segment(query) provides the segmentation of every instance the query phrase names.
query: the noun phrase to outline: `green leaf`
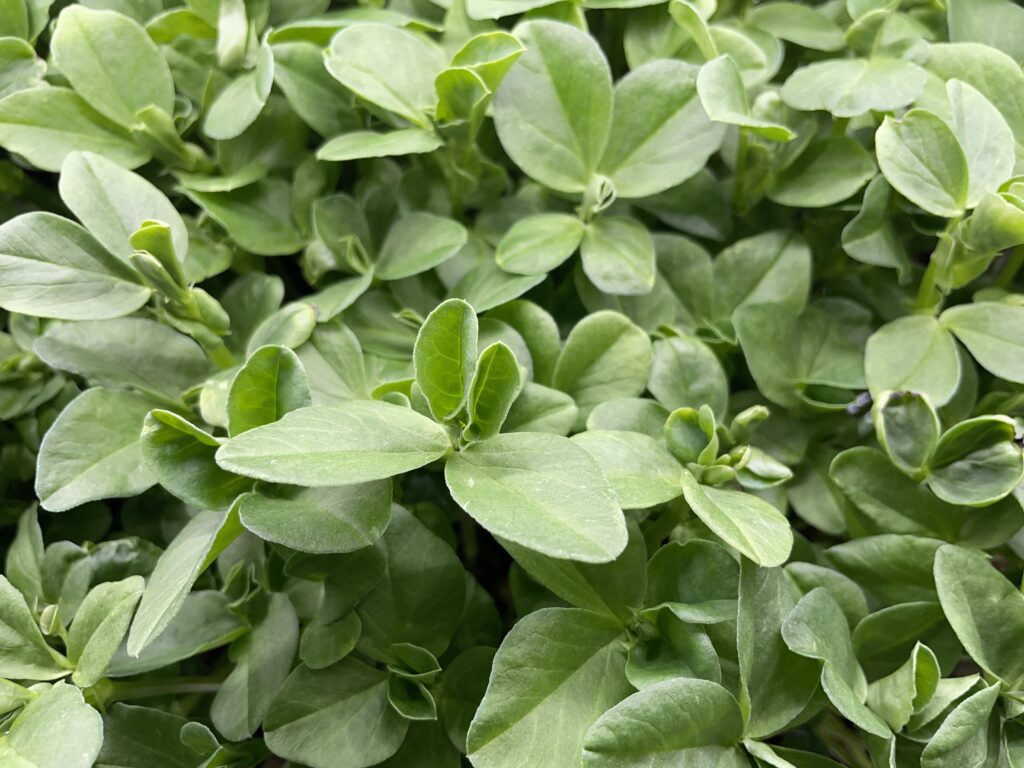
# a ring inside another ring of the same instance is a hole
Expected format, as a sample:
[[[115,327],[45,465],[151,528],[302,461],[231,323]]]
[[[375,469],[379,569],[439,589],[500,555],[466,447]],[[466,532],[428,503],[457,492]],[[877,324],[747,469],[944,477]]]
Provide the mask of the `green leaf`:
[[[498,265],[504,270],[518,274],[530,275],[547,273],[560,265],[574,253],[582,241],[586,228],[576,216],[558,213],[543,213],[526,217],[513,224],[499,242],[495,256]]]
[[[331,139],[318,149],[316,155],[319,160],[338,162],[377,157],[385,157],[429,153],[443,146],[443,142],[434,132],[419,128],[406,128],[387,132],[367,131],[355,131],[337,136]]]
[[[163,222],[170,226],[175,251],[179,260],[184,260],[189,247],[188,230],[180,215],[164,194],[144,178],[128,170],[105,156],[91,152],[72,152],[64,161],[59,182],[60,197],[90,233],[111,253],[126,261],[135,249],[129,240],[144,221],[155,220]]]
[[[93,500],[137,495],[157,482],[142,458],[139,436],[146,414],[157,404],[147,397],[129,392],[92,388],[83,393],[65,408],[47,432],[40,446],[35,488],[44,509],[59,513]]]
[[[103,744],[103,722],[98,712],[84,702],[83,695],[76,687],[61,682],[42,693],[25,707],[11,723],[5,736],[0,737],[0,761],[19,768],[91,768]]]
[[[644,295],[650,292],[654,284],[656,273],[656,266],[654,244],[646,228],[634,219],[623,217],[602,217],[586,226],[580,246],[583,269],[589,279],[604,292],[617,295]]]
[[[496,93],[493,106],[495,126],[503,147],[515,163],[532,178],[553,189],[569,193],[584,192],[597,168],[609,139],[612,111],[613,92],[608,64],[600,48],[590,36],[568,25],[550,21],[534,21],[523,29],[521,36],[528,49],[510,69]]]
[[[99,768],[194,768],[196,753],[180,739],[181,728],[189,721],[174,714],[153,708],[114,703],[103,716],[103,745],[95,764]],[[155,749],[155,755],[146,754]]]
[[[645,389],[652,358],[651,343],[646,333],[624,316],[616,312],[602,311],[589,315],[577,324],[570,333],[558,358],[552,380],[553,386],[572,396],[580,410],[577,423],[585,423],[586,416],[598,404],[614,397],[629,397],[638,395]]]
[[[41,87],[22,90],[4,97],[0,106],[0,144],[10,151],[22,155],[32,164],[44,170],[58,172],[69,154],[76,151],[94,152],[130,168],[140,166],[150,158],[149,152],[134,143],[127,131],[95,110],[77,94],[69,89],[58,87]]]
[[[752,116],[745,87],[738,67],[730,56],[723,55],[713,59],[702,66],[696,80],[696,86],[703,106],[710,118],[716,122],[745,128],[769,140],[783,142],[792,140],[795,136],[794,132],[786,126]]]
[[[746,17],[748,22],[777,36],[782,39],[810,49],[825,51],[835,51],[844,48],[843,31],[818,9],[791,2],[771,2],[752,7]]]
[[[865,351],[865,373],[868,386],[873,396],[878,397],[885,390],[918,392],[928,397],[935,407],[942,406],[953,397],[961,378],[961,364],[954,339],[947,329],[933,317],[925,315],[911,315],[886,324],[868,339]]]
[[[873,178],[875,171],[875,166],[870,154],[855,141],[847,137],[833,137],[813,143],[798,157],[796,161],[782,172],[767,193],[769,199],[782,205],[793,207],[816,208],[833,205],[851,197]]]
[[[793,542],[793,535],[785,516],[767,502],[753,495],[737,491],[702,487],[687,470],[682,476],[683,493],[692,510],[713,532],[744,555],[760,565],[769,566],[779,565],[788,559]]]
[[[404,30],[380,25],[353,25],[335,35],[326,54],[326,68],[336,79],[362,99],[402,117],[416,125],[429,129],[430,125],[428,115],[436,103],[434,80],[446,64],[440,49],[422,37]]]
[[[272,345],[259,348],[251,355],[232,380],[228,396],[228,431],[231,436],[236,436],[251,429],[276,422],[287,413],[312,404],[308,377],[297,355],[286,347]]]
[[[353,659],[346,659],[327,669],[313,671],[302,664],[293,671],[273,700],[264,722],[266,744],[275,755],[317,768],[360,768],[378,763],[394,754],[401,747],[409,724],[393,710],[387,699],[387,674]]]
[[[236,138],[252,125],[263,109],[269,96],[274,80],[275,63],[272,48],[265,43],[259,46],[255,67],[237,76],[218,93],[206,111],[203,123],[203,131],[210,139],[225,140]]]
[[[24,598],[6,578],[0,576],[0,630],[3,634],[5,651],[0,663],[0,676],[14,679],[53,680],[68,675],[71,666],[65,658],[47,644]]]
[[[1024,458],[1015,442],[1015,423],[1006,416],[991,415],[978,417],[960,422],[945,433],[938,443],[931,465],[931,471],[926,481],[929,487],[938,497],[949,503],[971,506],[986,506],[1002,499],[1018,485],[1024,475]]]
[[[565,438],[554,435],[514,433],[500,435],[469,447],[451,457],[445,466],[445,479],[454,499],[466,512],[491,533],[549,556],[595,563],[611,561],[621,553],[627,541],[626,528],[621,511],[597,463],[588,453]]]
[[[667,502],[681,495],[680,477],[682,470],[675,458],[656,441],[648,436],[631,432],[588,430],[572,438],[573,442],[580,446],[595,459],[600,466],[602,473],[612,488],[620,506],[625,509],[635,509],[646,508]]]
[[[106,319],[130,314],[149,300],[150,290],[141,284],[133,270],[108,252],[83,228],[71,221],[49,213],[33,212],[13,218],[0,226],[0,306],[10,311],[42,317],[70,320]]]
[[[1006,380],[1019,383],[1024,382],[1024,365],[1021,361],[1021,338],[1020,331],[1024,330],[1024,307],[992,302],[979,302],[950,308],[941,314],[940,321],[943,328],[953,332],[978,362],[991,373]]]
[[[691,65],[675,60],[663,60],[648,63],[632,71],[615,85],[613,114],[609,138],[600,165],[601,172],[610,178],[620,198],[645,197],[675,186],[696,174],[719,147],[724,134],[724,127],[711,123],[697,95],[696,71]]]
[[[912,103],[924,90],[926,83],[926,74],[922,68],[910,61],[878,57],[870,59],[842,58],[809,64],[796,70],[786,81],[780,93],[782,98],[790,107],[800,110],[825,110],[840,118],[853,118],[870,111],[891,112]]]
[[[671,336],[654,343],[652,363],[647,388],[659,403],[670,410],[686,407],[697,409],[706,403],[718,418],[724,418],[728,396],[728,388],[726,375],[718,358],[707,346],[698,339],[686,336]]]
[[[906,198],[924,210],[937,216],[952,217],[961,215],[967,206],[969,189],[969,167],[965,154],[952,130],[935,114],[923,109],[912,109],[900,120],[887,117],[876,133],[876,151],[880,168],[889,183]]]
[[[464,438],[474,440],[485,440],[498,434],[522,386],[520,367],[514,353],[503,342],[495,342],[487,347],[480,355],[468,394],[467,409],[469,421],[463,432]]]
[[[159,49],[137,22],[117,12],[91,9],[80,5],[72,5],[61,12],[51,44],[52,52],[61,73],[90,105],[109,119],[125,127],[132,127],[140,110],[154,105],[169,115],[174,113],[175,89],[170,70]]]
[[[584,744],[584,765],[590,768],[602,768],[630,764],[665,765],[685,763],[697,748],[714,746],[727,747],[740,741],[744,729],[743,718],[737,702],[727,690],[717,683],[705,680],[681,678],[658,683],[630,696],[603,714],[589,729]],[[636,722],[644,722],[644,728],[635,728]]]
[[[579,765],[587,731],[601,713],[625,697],[630,690],[623,673],[625,654],[619,639],[622,632],[618,622],[578,609],[542,609],[526,616],[514,626],[498,650],[485,696],[470,727],[467,743],[472,762],[479,768],[503,768],[515,760],[530,765]],[[551,722],[559,722],[559,728],[550,728]]]
[[[466,599],[466,574],[454,550],[405,509],[395,505],[392,509],[392,519],[378,545],[387,561],[382,576],[374,580],[375,571],[365,572],[341,582],[346,590],[352,589],[351,580],[361,587],[369,580],[367,594],[357,608],[363,630],[357,649],[373,658],[390,663],[395,661],[392,646],[397,643],[417,645],[439,658],[447,649],[458,627]],[[350,599],[357,602],[361,596],[357,593]]]
[[[733,312],[741,306],[766,303],[782,305],[799,312],[806,302],[811,278],[811,260],[810,251],[803,239],[793,233],[781,231],[771,231],[738,241],[719,253],[714,262],[714,312],[727,326]]]
[[[301,249],[305,242],[296,228],[291,216],[292,188],[286,181],[276,178],[268,178],[235,190],[220,192],[206,192],[185,188],[186,193],[214,219],[225,228],[238,245],[254,254],[271,256],[293,253]]]
[[[265,612],[250,632],[232,645],[231,654],[236,664],[215,695],[210,710],[211,719],[221,734],[234,741],[242,741],[252,736],[261,724],[275,696],[289,675],[299,640],[299,621],[288,595],[272,592],[268,597]]]
[[[896,671],[887,676],[869,683],[867,702],[872,709],[879,713],[894,732],[900,731],[907,723],[912,715],[926,705],[934,694],[941,675],[939,663],[934,654],[927,646],[917,643],[907,662]]]
[[[989,563],[983,554],[946,544],[937,550],[935,560],[934,573],[940,601],[947,618],[970,657],[986,671],[1003,681],[1012,688],[1018,686],[1024,676],[1024,663],[1014,639],[1024,627],[1024,595]]]
[[[216,464],[214,458],[221,441],[175,413],[164,410],[153,410],[145,418],[140,437],[140,445],[143,458],[155,478],[165,489],[192,506],[205,509],[221,509],[227,507],[240,495],[251,487],[251,481],[225,471]]]
[[[650,560],[647,571],[648,583],[646,601],[649,612],[666,608],[682,621],[698,624],[713,624],[735,620],[737,613],[737,592],[740,568],[729,552],[724,547],[709,541],[693,540],[685,543],[671,542],[661,547]]]
[[[330,75],[326,69],[321,47],[307,42],[276,43],[272,47],[274,63],[274,82],[283,93],[296,113],[321,136],[330,137],[359,127],[359,122],[352,105],[352,94]]]
[[[740,702],[747,715],[745,734],[751,738],[763,738],[781,730],[799,717],[817,692],[817,683],[820,673],[817,663],[791,651],[781,635],[783,624],[797,603],[797,597],[787,576],[781,568],[761,568],[744,559],[740,564],[740,577],[737,614],[737,644],[740,679]]]
[[[1024,58],[1024,50],[1018,35],[1024,23],[1024,15],[1019,6],[1006,0],[977,0],[970,2],[963,0],[950,0],[946,5],[949,34],[949,39],[953,42],[974,42],[981,43],[1004,52],[1018,61]]]
[[[182,609],[195,581],[229,543],[236,538],[241,529],[237,521],[237,512],[209,510],[196,514],[178,534],[161,556],[148,580],[128,636],[127,649],[129,655],[138,658],[169,626]]]
[[[110,320],[84,321],[51,326],[32,346],[36,354],[51,367],[82,376],[95,385],[111,387],[130,387],[157,398],[179,399],[183,392],[202,380],[209,372],[209,362],[203,351],[194,341],[163,324],[142,317],[128,317]]]
[[[980,92],[967,83],[951,79],[945,86],[953,112],[951,127],[964,152],[967,163],[969,179],[967,197],[967,208],[975,208],[986,193],[997,191],[1002,183],[1013,174],[1015,155],[1014,135],[1011,128],[997,108]]]
[[[858,214],[842,230],[841,239],[843,250],[859,262],[896,269],[902,282],[909,273],[910,266],[905,249],[889,217],[891,190],[883,175],[877,175],[868,185],[864,192],[862,206]]]
[[[448,421],[457,415],[466,404],[477,366],[478,322],[473,307],[459,299],[451,299],[440,304],[429,314],[418,332],[413,354],[416,382],[426,398],[433,416],[440,421]]]
[[[256,428],[228,440],[217,451],[216,462],[226,470],[261,480],[317,487],[358,483],[381,479],[416,469],[444,456],[451,448],[448,434],[441,426],[408,408],[381,402],[355,400],[335,406],[313,406],[290,412],[277,422]]]
[[[891,461],[902,471],[911,477],[923,475],[939,442],[940,423],[937,415],[926,396],[912,392],[883,392],[873,405],[873,412],[876,436]]]
[[[73,676],[74,683],[83,689],[95,685],[103,675],[125,637],[145,585],[144,579],[140,576],[132,576],[124,580],[99,584],[92,588],[77,611],[68,636],[67,646],[68,658],[76,667]]]
[[[994,684],[963,700],[950,712],[926,745],[921,755],[921,768],[944,768],[951,765],[984,765],[991,756],[990,750],[998,751],[998,747],[990,745],[988,720],[1000,692],[1000,685]]]
[[[848,625],[839,606],[826,589],[819,587],[806,594],[794,608],[783,624],[782,635],[788,647],[795,653],[822,662],[821,679],[822,689],[842,715],[870,734],[883,738],[890,736],[888,726],[864,704],[867,693],[867,681],[853,651]]]
[[[320,553],[348,552],[370,545],[379,538],[387,526],[391,510],[391,484],[387,479],[358,484],[318,488],[299,488],[288,486],[276,488],[261,487],[258,492],[242,496],[239,509],[240,521],[248,529],[263,539],[287,546],[298,551]]]
[[[31,44],[13,37],[6,37],[0,41],[0,99],[19,91],[36,87],[41,84],[46,68],[45,62],[37,57]],[[8,0],[20,5],[22,0]]]
[[[389,230],[373,272],[376,277],[383,280],[394,280],[408,277],[433,268],[455,255],[466,243],[468,236],[466,229],[456,221],[422,212],[416,212],[403,217]]]

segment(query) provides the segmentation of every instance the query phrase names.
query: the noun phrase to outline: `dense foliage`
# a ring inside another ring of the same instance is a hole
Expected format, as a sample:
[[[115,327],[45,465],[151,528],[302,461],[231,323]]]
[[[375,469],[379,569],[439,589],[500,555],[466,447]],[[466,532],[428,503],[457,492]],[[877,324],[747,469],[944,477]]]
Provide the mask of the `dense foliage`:
[[[398,0],[357,5],[322,0],[0,0],[0,523],[0,767],[16,768],[186,768],[291,764],[316,768],[1022,768],[1024,764],[1024,457],[1024,152],[1024,10],[1008,0],[829,0],[819,3],[682,0]]]

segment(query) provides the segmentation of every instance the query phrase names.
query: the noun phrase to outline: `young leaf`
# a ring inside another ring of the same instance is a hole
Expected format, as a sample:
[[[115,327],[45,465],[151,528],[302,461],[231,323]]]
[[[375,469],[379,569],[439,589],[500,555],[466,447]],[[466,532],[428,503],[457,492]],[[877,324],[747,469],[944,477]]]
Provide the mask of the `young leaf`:
[[[473,308],[463,300],[451,299],[437,306],[428,316],[418,332],[413,354],[416,381],[430,406],[431,413],[440,421],[452,419],[464,406],[469,395],[477,364],[478,322]]]
[[[485,440],[498,434],[521,388],[521,371],[514,353],[504,343],[496,342],[483,350],[477,363],[468,395],[467,408],[469,421],[463,433],[466,438],[472,440]]]
[[[939,419],[926,396],[912,392],[885,392],[874,402],[873,411],[876,434],[881,445],[895,465],[906,474],[913,476],[923,474],[938,444],[940,427]]]
[[[141,576],[133,576],[121,581],[98,584],[89,592],[76,614],[67,641],[68,659],[76,666],[72,681],[83,689],[96,684],[103,675],[127,633],[136,607],[142,595],[145,583]]]
[[[257,349],[248,359],[232,380],[228,396],[228,431],[231,436],[236,436],[251,429],[276,422],[287,413],[312,404],[308,378],[302,364],[296,354],[286,347],[270,345]]]

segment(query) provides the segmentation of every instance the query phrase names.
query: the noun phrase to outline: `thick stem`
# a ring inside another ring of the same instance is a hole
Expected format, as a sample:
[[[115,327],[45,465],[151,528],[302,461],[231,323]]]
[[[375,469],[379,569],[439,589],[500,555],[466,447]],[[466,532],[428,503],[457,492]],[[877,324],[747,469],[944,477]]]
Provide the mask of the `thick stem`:
[[[1020,269],[1024,264],[1024,247],[1018,246],[1011,251],[1007,258],[1005,263],[996,280],[995,285],[1000,288],[1009,289]]]
[[[216,693],[222,685],[222,679],[206,677],[179,677],[160,680],[128,681],[123,682],[117,681],[113,682],[110,692],[104,697],[107,704],[119,701],[169,695],[203,694]]]

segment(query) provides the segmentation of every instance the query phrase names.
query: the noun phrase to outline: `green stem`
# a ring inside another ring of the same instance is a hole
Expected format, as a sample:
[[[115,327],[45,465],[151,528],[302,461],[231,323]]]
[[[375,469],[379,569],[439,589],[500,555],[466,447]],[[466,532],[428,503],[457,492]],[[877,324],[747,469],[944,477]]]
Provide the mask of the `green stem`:
[[[169,695],[202,694],[216,693],[222,685],[222,678],[212,677],[180,677],[155,680],[113,682],[109,693],[104,697],[107,704],[119,701]]]
[[[1007,259],[996,280],[995,285],[1000,288],[1009,289],[1021,267],[1024,266],[1024,247],[1018,246],[1012,250]]]
[[[931,260],[928,265],[922,278],[915,303],[915,311],[930,311],[936,306],[938,298],[936,295],[936,273],[937,269],[935,261]]]
[[[214,345],[207,346],[206,351],[212,362],[220,368],[225,369],[232,367],[237,363],[234,355],[221,341]]]
[[[739,128],[738,133],[736,160],[734,171],[732,205],[734,210],[740,210],[741,186],[741,179],[745,169],[747,153],[747,137],[745,128]]]

